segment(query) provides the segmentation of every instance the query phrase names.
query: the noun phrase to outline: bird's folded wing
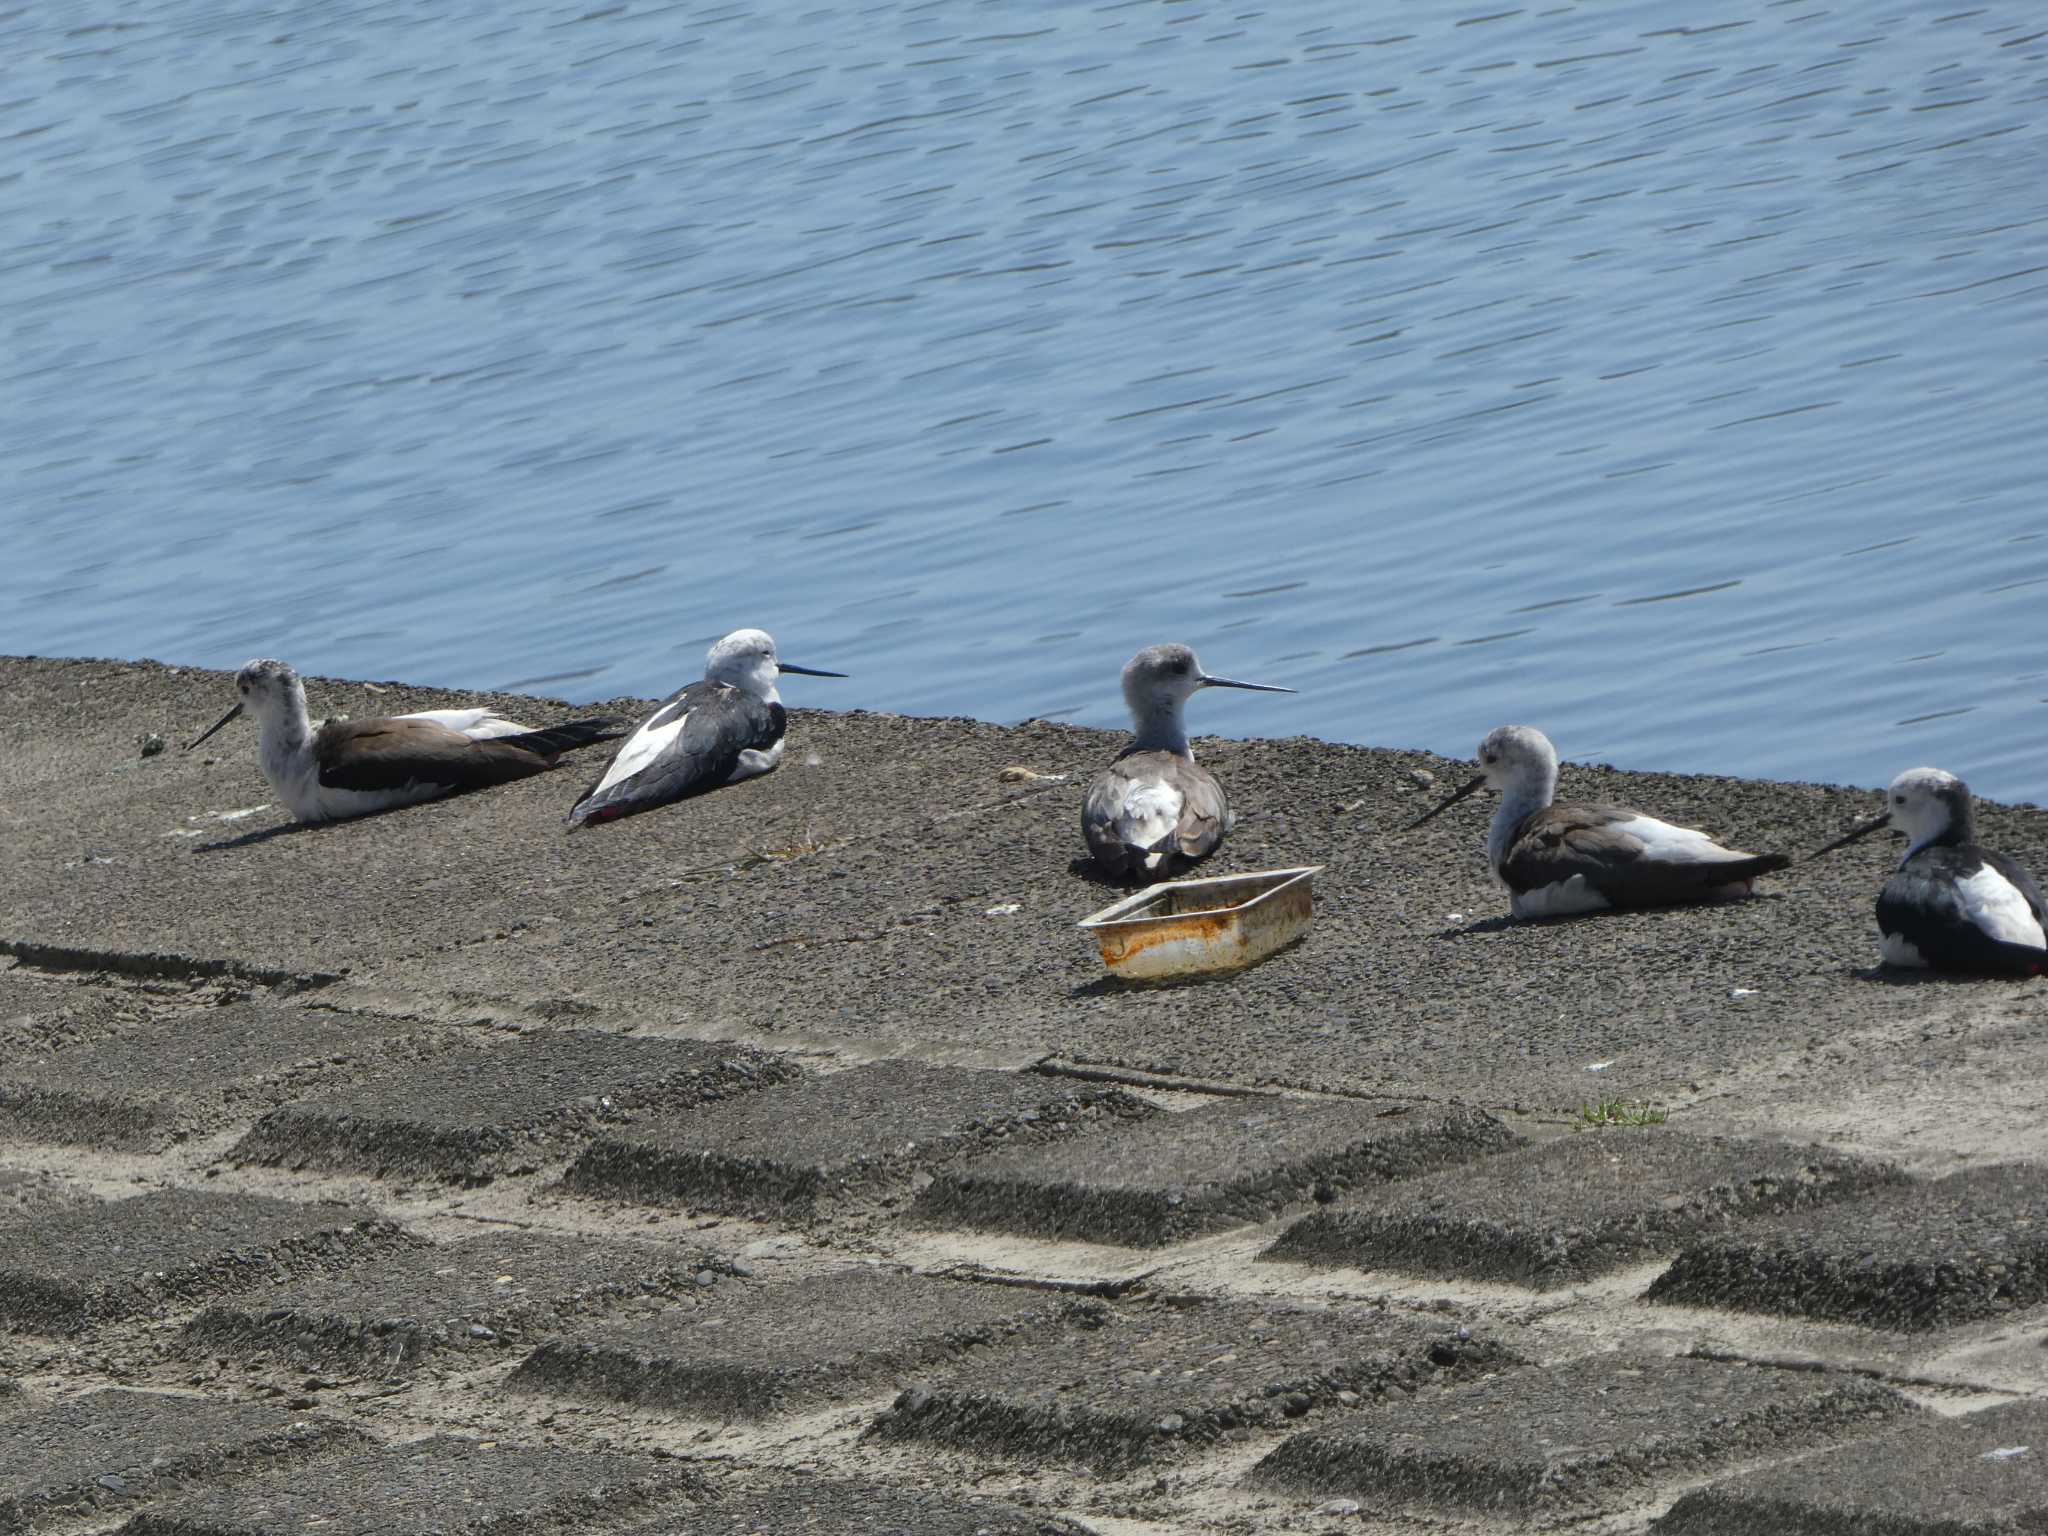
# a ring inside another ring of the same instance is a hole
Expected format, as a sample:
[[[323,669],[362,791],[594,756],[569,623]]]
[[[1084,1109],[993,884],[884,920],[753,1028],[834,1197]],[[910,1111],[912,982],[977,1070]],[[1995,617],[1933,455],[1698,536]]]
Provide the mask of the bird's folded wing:
[[[784,708],[722,684],[697,683],[677,692],[628,738],[576,804],[614,797],[629,798],[636,802],[660,803],[727,782],[746,750],[765,750],[781,738],[787,721]]]
[[[389,718],[380,720],[331,722],[317,732],[313,747],[319,782],[324,788],[363,791],[391,790],[419,783],[458,788],[486,787],[541,773],[553,765],[554,759],[502,741],[476,741],[431,720]]]

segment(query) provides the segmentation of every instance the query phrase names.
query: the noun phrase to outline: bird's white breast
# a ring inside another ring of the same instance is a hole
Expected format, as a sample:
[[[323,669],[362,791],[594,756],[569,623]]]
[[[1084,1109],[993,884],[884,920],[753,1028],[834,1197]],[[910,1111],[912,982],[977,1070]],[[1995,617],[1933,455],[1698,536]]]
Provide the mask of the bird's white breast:
[[[1511,898],[1511,913],[1518,918],[1535,918],[1570,915],[1609,909],[1609,901],[1581,875],[1576,874],[1565,880],[1513,894]]]
[[[1926,968],[1927,962],[1917,946],[1900,934],[1887,932],[1883,937],[1880,948],[1880,963],[1896,966]]]
[[[1143,779],[1133,781],[1119,808],[1116,824],[1119,839],[1129,847],[1152,848],[1176,829],[1185,804],[1185,795],[1179,788],[1162,779]]]
[[[1969,921],[1981,931],[1994,939],[2041,948],[2048,948],[2048,939],[2022,893],[1995,868],[1987,864],[1968,877],[1957,881],[1955,887]]]
[[[728,777],[727,782],[734,783],[770,772],[778,765],[784,746],[784,739],[779,738],[766,749],[747,748],[741,751],[734,769]]]

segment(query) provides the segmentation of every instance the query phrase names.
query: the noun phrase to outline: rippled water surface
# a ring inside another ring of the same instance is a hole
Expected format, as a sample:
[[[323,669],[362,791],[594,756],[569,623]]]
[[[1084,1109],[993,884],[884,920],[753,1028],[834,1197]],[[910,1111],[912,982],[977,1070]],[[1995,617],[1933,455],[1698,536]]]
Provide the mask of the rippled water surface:
[[[792,702],[1116,723],[1118,665],[1142,642],[1186,639],[1215,671],[1300,686],[1302,697],[1202,696],[1200,728],[1469,750],[1503,719],[1542,724],[1569,757],[1866,783],[1933,761],[2004,797],[2041,798],[2048,597],[2048,11],[2036,0],[1966,6],[1787,3],[1369,6],[1350,0],[789,5],[497,0],[298,4],[133,0],[118,6],[31,5],[0,16],[0,649],[222,663],[273,652],[311,671],[598,696],[663,692],[697,673],[708,637],[742,622],[773,628],[791,659],[857,675],[790,687]]]

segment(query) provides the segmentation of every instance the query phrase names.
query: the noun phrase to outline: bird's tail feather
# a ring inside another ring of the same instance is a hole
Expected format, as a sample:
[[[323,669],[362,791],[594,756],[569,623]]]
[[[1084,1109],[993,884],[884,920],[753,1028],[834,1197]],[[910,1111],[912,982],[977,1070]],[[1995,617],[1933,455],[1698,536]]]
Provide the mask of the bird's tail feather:
[[[497,739],[502,743],[512,745],[542,755],[549,756],[628,735],[631,723],[619,717],[592,717]]]

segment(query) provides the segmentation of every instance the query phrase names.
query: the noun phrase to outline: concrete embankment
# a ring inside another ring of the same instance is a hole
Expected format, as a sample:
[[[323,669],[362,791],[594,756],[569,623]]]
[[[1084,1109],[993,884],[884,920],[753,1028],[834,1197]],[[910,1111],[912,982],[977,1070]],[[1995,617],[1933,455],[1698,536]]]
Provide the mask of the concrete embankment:
[[[1237,977],[1163,989],[1110,983],[1075,921],[1116,894],[1077,869],[1079,794],[1116,739],[1073,727],[796,711],[779,773],[627,822],[570,834],[562,816],[594,760],[492,791],[328,827],[291,825],[258,774],[251,727],[178,751],[232,696],[227,674],[143,663],[0,659],[0,1532],[47,1524],[259,1531],[284,1490],[315,1520],[361,1521],[387,1490],[471,1489],[464,1529],[1013,1531],[1436,1530],[1595,1520],[1599,1529],[1863,1529],[1888,1507],[2019,1530],[2048,1502],[2037,1432],[2048,1381],[2048,1137],[2040,1111],[2048,987],[1879,974],[1870,906],[1889,852],[1869,843],[1771,879],[1759,899],[1707,908],[1512,925],[1484,864],[1481,804],[1402,832],[1459,769],[1427,754],[1296,740],[1197,743],[1241,810],[1217,870],[1325,864],[1307,938]],[[1871,791],[1566,767],[1564,793],[1628,802],[1750,847],[1803,853],[1875,807]],[[309,679],[313,713],[365,716],[456,702],[434,689]],[[2048,869],[2048,813],[1985,805],[1984,839]],[[548,700],[493,699],[536,726],[580,713]],[[148,1472],[101,1474],[114,1444]]]

